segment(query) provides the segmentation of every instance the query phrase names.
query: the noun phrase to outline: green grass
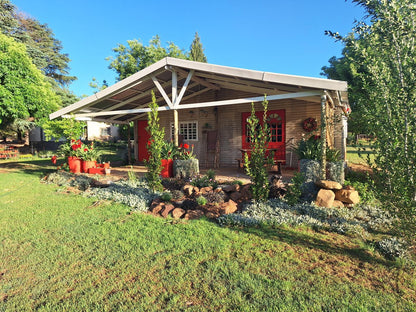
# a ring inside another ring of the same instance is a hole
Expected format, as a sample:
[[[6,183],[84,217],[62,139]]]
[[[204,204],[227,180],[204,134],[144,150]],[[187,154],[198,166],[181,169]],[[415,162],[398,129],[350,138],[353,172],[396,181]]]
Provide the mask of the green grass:
[[[355,145],[348,145],[347,148],[347,159],[349,163],[368,165],[368,158],[369,156],[371,162],[374,158],[374,153],[370,148],[370,143],[362,140],[362,141],[357,142],[359,143]]]
[[[207,220],[176,222],[139,213],[131,214],[128,207],[107,202],[97,202],[93,199],[69,193],[65,190],[39,182],[42,172],[41,166],[27,164],[24,168],[0,171],[0,311],[241,311],[410,311],[416,309],[416,284],[413,270],[384,259],[365,243],[358,239],[325,232],[316,232],[307,228],[223,228]]]

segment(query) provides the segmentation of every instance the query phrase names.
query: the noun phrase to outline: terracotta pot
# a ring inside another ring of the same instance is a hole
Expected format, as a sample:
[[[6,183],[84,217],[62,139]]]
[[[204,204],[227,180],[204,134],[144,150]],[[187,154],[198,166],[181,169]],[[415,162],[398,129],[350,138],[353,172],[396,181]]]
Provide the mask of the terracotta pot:
[[[173,160],[171,159],[163,159],[161,160],[162,166],[161,177],[166,178],[173,177]]]
[[[88,173],[88,169],[93,168],[97,167],[96,166],[96,161],[90,161],[82,160],[81,165],[81,172],[86,173]]]
[[[69,156],[68,159],[68,164],[70,172],[75,173],[80,173],[81,171],[81,159],[75,156]]]

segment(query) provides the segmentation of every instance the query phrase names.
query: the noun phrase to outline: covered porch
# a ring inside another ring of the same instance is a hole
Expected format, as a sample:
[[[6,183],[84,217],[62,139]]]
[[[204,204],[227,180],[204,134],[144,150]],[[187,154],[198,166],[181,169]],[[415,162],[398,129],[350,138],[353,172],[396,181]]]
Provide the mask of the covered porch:
[[[231,167],[238,167],[237,159],[241,159],[241,150],[247,147],[245,119],[251,110],[251,103],[256,103],[256,110],[261,113],[260,103],[266,98],[269,102],[269,113],[267,122],[273,126],[273,140],[269,145],[279,153],[279,157],[286,165],[293,167],[297,166],[297,160],[290,149],[303,135],[308,134],[302,127],[302,122],[308,118],[314,119],[324,130],[320,133],[327,144],[340,150],[343,156],[346,152],[346,125],[341,118],[348,106],[346,82],[315,78],[278,74],[209,64],[171,58],[166,58],[121,81],[91,96],[49,115],[51,119],[71,116],[83,120],[101,121],[114,124],[134,125],[134,150],[135,160],[140,162],[146,158],[148,137],[146,130],[151,92],[155,93],[159,107],[160,123],[165,129],[165,139],[174,141],[177,145],[182,141],[194,146],[194,151],[202,167],[208,168]]]

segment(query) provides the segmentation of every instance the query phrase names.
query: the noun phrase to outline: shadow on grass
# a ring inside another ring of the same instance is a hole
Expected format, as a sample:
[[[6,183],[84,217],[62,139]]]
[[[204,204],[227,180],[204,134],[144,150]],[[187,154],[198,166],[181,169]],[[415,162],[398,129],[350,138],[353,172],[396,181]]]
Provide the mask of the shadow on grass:
[[[297,230],[283,227],[277,227],[262,226],[258,227],[237,228],[229,227],[232,230],[245,233],[253,234],[265,239],[281,241],[289,244],[293,246],[297,245],[298,246],[322,250],[323,251],[329,254],[336,255],[342,255],[354,258],[362,262],[366,262],[372,264],[377,264],[389,267],[394,266],[394,263],[385,259],[373,255],[363,248],[357,246],[352,248],[341,246],[338,244],[329,242],[313,236],[315,234],[309,233],[305,234]],[[315,233],[319,235],[319,232]]]
[[[0,162],[0,174],[2,169],[7,170],[13,171],[14,170],[22,172],[26,174],[37,175],[35,176],[41,177],[45,175],[53,172],[57,170],[57,166],[58,166],[64,161],[58,162],[58,165],[53,165],[50,159],[32,159],[30,160],[8,161]]]

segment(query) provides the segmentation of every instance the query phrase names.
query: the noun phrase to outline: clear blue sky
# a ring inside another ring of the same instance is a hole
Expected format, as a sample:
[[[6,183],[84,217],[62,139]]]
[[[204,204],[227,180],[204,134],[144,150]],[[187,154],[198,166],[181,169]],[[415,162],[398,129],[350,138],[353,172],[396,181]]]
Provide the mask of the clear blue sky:
[[[355,19],[362,19],[364,11],[349,1],[339,0],[213,0],[209,1],[187,0],[176,1],[168,0],[19,0],[10,0],[19,9],[49,26],[63,45],[65,53],[69,53],[71,70],[70,74],[79,78],[68,87],[78,95],[91,95],[93,91],[89,84],[94,76],[100,82],[105,79],[110,85],[115,82],[116,73],[108,68],[109,62],[104,58],[114,55],[112,49],[120,43],[126,44],[127,40],[140,39],[146,46],[153,36],[159,35],[164,46],[169,41],[188,51],[196,31],[199,33],[209,63],[286,74],[316,77],[320,77],[321,67],[328,64],[328,59],[333,56],[340,56],[342,48],[341,44],[324,35],[325,30],[338,31],[341,35],[350,32]]]

